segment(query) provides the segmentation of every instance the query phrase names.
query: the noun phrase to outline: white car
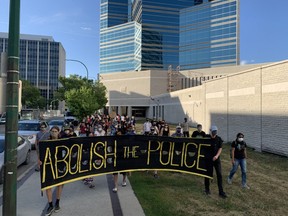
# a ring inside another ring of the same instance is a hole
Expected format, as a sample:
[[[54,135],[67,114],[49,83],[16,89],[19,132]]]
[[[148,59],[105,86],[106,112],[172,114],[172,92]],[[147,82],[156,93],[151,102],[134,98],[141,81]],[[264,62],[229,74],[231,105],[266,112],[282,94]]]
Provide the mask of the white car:
[[[42,122],[38,120],[22,120],[18,122],[18,134],[28,139],[31,144],[31,149],[35,149],[36,138],[36,134],[40,131],[40,125]],[[48,129],[48,125],[47,122],[43,122],[46,126]]]
[[[31,144],[28,140],[21,136],[18,136],[17,158],[17,167],[21,165],[22,164],[28,164],[30,161]],[[5,137],[4,135],[0,135],[0,184],[2,184],[4,179],[4,171],[3,167],[4,163],[4,159],[5,141]]]

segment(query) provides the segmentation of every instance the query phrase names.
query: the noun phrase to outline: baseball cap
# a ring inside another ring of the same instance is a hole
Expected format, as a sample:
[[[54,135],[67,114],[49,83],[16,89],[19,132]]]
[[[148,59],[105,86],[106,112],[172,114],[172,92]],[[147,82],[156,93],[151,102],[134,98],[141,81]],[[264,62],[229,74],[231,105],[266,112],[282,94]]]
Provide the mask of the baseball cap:
[[[213,125],[212,127],[211,125],[210,131],[218,131],[218,130],[217,126]]]

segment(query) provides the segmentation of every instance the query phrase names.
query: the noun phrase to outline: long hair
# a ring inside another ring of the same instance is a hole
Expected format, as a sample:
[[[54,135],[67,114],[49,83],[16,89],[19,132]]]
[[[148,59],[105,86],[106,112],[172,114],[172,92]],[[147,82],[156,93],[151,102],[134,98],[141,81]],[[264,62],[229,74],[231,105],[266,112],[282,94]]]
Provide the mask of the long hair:
[[[55,125],[56,126],[54,126],[50,129],[50,133],[53,129],[56,129],[58,132],[58,140],[60,137],[60,128],[59,127]],[[49,138],[51,141],[52,138],[51,133]]]

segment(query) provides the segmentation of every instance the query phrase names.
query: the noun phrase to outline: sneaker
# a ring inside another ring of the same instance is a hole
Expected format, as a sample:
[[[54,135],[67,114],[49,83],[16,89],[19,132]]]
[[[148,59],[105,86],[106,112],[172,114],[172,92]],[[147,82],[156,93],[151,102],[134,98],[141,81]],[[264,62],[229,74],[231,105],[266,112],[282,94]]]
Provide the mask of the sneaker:
[[[59,210],[60,212],[60,205],[59,204],[55,204],[55,207],[54,210],[56,214]]]
[[[53,206],[49,206],[46,211],[45,216],[49,216],[53,213],[54,209],[54,207]]]
[[[127,185],[126,181],[122,183],[122,187],[125,187]]]
[[[230,186],[232,183],[232,178],[231,180],[228,176],[227,181],[227,182]]]
[[[94,184],[90,184],[89,187],[90,188],[94,188],[96,186]]]
[[[112,191],[115,193],[117,193],[117,188],[115,186],[115,189],[114,187]]]
[[[227,196],[225,192],[221,192],[220,194],[219,192],[219,196],[224,199],[228,197]]]
[[[244,189],[250,190],[249,189],[251,188],[246,184],[241,187]]]
[[[205,190],[204,192],[206,195],[210,195],[211,194],[210,190]]]
[[[36,172],[39,172],[40,170],[37,166],[35,169]]]

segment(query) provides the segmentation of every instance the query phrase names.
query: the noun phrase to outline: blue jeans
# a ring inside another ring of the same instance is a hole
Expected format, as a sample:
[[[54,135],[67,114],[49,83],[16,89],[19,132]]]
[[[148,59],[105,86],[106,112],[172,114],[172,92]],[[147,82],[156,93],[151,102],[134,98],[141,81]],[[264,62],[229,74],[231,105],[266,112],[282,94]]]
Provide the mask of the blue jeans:
[[[235,157],[234,161],[235,161],[234,165],[233,165],[229,175],[229,179],[232,179],[237,170],[239,165],[240,165],[241,169],[242,177],[242,186],[246,185],[246,175],[247,169],[246,165],[246,161],[245,157],[244,159],[236,159]]]

